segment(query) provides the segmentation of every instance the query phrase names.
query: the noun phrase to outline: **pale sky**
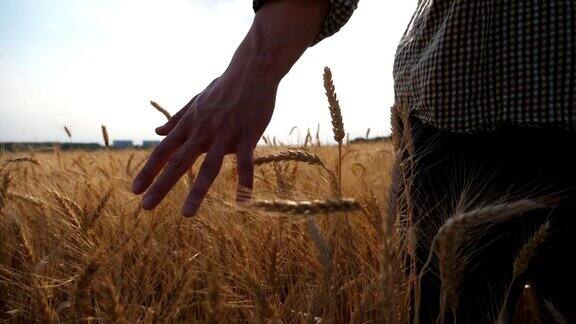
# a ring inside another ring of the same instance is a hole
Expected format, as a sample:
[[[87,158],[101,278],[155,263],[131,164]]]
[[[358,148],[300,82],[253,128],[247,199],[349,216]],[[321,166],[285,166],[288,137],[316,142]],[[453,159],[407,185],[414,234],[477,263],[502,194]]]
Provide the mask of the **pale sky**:
[[[235,49],[247,31],[254,16],[250,0],[0,0],[0,141],[68,141],[62,126],[71,127],[74,142],[101,142],[100,125],[105,123],[113,139],[129,139],[137,141],[161,138],[154,134],[154,129],[166,120],[149,105],[148,100],[156,100],[173,114],[225,69]],[[336,35],[309,49],[281,83],[274,116],[265,134],[293,143],[297,140],[298,130],[288,137],[290,129],[297,125],[302,141],[308,127],[314,131],[320,122],[322,138],[328,140],[331,135],[330,119],[322,83],[323,66],[331,66],[343,112],[345,127],[352,137],[363,136],[369,127],[373,135],[390,134],[389,109],[393,102],[392,66],[397,44],[405,29],[418,1],[361,0],[359,8],[346,26]]]

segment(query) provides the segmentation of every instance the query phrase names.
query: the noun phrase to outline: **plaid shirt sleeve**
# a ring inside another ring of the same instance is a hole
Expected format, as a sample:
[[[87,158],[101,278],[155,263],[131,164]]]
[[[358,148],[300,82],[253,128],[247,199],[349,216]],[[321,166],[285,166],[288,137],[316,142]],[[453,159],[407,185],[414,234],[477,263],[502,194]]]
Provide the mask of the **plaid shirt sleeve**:
[[[340,30],[348,21],[357,7],[360,0],[330,0],[331,4],[331,8],[330,12],[324,21],[322,28],[312,46],[324,39],[331,36]],[[266,1],[265,0],[253,0],[253,7],[256,12]]]
[[[396,101],[407,107],[411,115],[432,126],[450,131],[466,133],[489,131],[504,127],[555,127],[567,129],[576,129],[576,6],[574,0],[518,1],[484,0],[422,0],[397,50],[394,71]]]

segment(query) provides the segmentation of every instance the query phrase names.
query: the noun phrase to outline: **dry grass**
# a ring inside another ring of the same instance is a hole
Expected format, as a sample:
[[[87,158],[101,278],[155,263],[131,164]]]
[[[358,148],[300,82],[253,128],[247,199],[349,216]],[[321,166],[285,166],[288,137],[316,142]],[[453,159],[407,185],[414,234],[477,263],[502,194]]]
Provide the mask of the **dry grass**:
[[[381,270],[385,261],[383,229],[384,214],[360,209],[368,201],[363,188],[369,187],[378,192],[385,192],[388,187],[388,169],[393,157],[381,148],[391,149],[389,143],[354,146],[349,161],[362,164],[363,168],[343,168],[344,194],[358,200],[332,200],[332,185],[326,171],[317,165],[296,161],[276,161],[293,169],[298,164],[293,180],[292,199],[309,202],[279,202],[273,164],[258,166],[255,188],[256,206],[237,206],[234,202],[234,162],[229,159],[198,216],[193,219],[181,219],[179,209],[189,187],[187,177],[177,184],[173,193],[153,212],[140,211],[137,198],[130,193],[132,166],[149,154],[143,151],[95,152],[59,152],[60,167],[56,153],[35,153],[39,163],[10,163],[2,173],[2,202],[4,206],[0,219],[0,312],[14,320],[52,320],[69,321],[86,320],[127,322],[210,321],[304,322],[308,320],[339,321],[347,319],[378,320],[383,318],[388,297],[383,295]],[[336,167],[334,158],[335,148],[322,146],[311,152],[330,169]],[[385,195],[378,195],[369,202],[385,211]],[[262,147],[257,153],[263,156],[272,154],[272,148]],[[11,154],[5,154],[6,161],[12,158]],[[284,215],[287,209],[295,216]]]
[[[171,117],[172,117],[170,113],[164,108],[158,104],[158,103],[154,101],[150,101],[150,104],[159,112],[165,116],[168,121]]]

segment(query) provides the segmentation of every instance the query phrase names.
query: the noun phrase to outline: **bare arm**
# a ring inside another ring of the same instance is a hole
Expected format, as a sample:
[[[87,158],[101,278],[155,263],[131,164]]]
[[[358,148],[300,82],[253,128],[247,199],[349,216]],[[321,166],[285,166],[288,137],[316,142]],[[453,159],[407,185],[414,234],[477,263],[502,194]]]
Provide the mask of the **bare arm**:
[[[151,154],[147,162],[135,179],[132,187],[133,193],[140,194],[146,192],[142,201],[143,208],[149,210],[156,207],[181,177],[203,153],[207,153],[195,182],[184,204],[182,211],[185,216],[193,216],[219,172],[225,155],[236,154],[238,166],[238,201],[249,199],[253,183],[253,151],[269,122],[273,112],[278,84],[316,37],[330,6],[328,0],[274,0],[266,3],[257,13],[249,32],[236,51],[226,71],[201,93],[195,97],[164,125],[156,129],[157,134],[166,136]]]

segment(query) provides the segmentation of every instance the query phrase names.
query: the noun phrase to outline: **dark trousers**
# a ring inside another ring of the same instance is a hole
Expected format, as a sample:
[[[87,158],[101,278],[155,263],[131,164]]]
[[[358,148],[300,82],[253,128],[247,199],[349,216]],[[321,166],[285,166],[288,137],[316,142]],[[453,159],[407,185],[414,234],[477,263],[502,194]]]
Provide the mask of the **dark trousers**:
[[[458,134],[441,131],[413,120],[414,149],[414,174],[412,190],[413,211],[417,240],[417,268],[421,268],[428,255],[432,238],[446,219],[454,214],[458,206],[465,202],[468,210],[499,202],[528,198],[538,199],[545,198],[549,207],[532,211],[494,226],[467,239],[468,243],[464,249],[468,257],[465,273],[460,280],[459,306],[455,314],[449,314],[445,321],[452,321],[455,315],[459,323],[494,323],[512,279],[513,263],[521,248],[544,222],[550,221],[550,234],[531,261],[528,270],[512,290],[510,298],[515,299],[521,294],[525,284],[529,284],[542,304],[545,299],[552,303],[571,322],[576,323],[576,264],[572,258],[576,252],[576,132],[556,129],[515,129],[509,128],[482,134]],[[440,287],[437,259],[423,279],[420,317],[422,323],[433,323],[438,315]],[[540,311],[544,322],[550,317],[545,308]]]

